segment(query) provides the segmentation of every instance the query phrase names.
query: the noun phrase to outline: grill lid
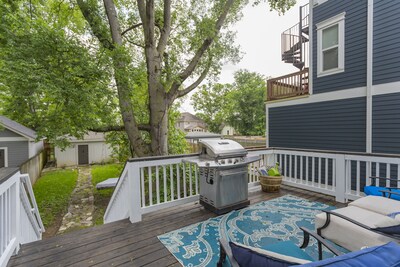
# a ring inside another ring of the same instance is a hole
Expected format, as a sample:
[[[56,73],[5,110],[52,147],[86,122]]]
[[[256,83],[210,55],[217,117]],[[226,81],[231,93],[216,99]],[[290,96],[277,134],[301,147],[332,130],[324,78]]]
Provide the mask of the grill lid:
[[[226,139],[202,139],[198,141],[202,146],[201,155],[203,156],[205,155],[209,157],[216,158],[238,157],[242,157],[247,155],[247,150],[242,146],[238,143],[232,140]]]

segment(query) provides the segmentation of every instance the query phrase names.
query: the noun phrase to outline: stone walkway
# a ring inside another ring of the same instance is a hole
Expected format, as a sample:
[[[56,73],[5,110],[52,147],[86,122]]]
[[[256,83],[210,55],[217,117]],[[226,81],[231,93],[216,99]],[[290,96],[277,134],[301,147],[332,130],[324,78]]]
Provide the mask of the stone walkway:
[[[61,234],[73,230],[89,227],[93,225],[93,221],[94,201],[92,180],[91,171],[91,166],[79,166],[78,169],[78,178],[76,187],[72,193],[68,209],[68,212],[63,218],[62,224],[58,230],[57,234]]]

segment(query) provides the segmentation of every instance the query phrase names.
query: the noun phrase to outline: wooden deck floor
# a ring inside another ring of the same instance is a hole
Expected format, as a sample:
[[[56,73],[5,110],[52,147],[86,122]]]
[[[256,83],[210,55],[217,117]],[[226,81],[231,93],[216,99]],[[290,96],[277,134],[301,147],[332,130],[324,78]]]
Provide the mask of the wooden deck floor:
[[[132,224],[126,220],[86,229],[62,235],[48,239],[28,244],[22,246],[18,255],[12,258],[8,266],[158,266],[181,266],[157,238],[158,235],[216,216],[195,202],[144,215],[143,222]],[[311,200],[341,207],[343,204],[336,203],[332,197],[288,187],[283,187],[280,193],[269,194],[258,191],[249,195],[252,204],[262,201],[272,199],[282,195],[291,194]]]

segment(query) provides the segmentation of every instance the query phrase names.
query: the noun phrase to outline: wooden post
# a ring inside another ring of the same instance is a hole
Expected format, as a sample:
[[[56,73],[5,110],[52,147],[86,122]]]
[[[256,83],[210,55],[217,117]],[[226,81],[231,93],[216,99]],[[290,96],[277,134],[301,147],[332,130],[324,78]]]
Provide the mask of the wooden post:
[[[130,162],[128,164],[130,165],[128,169],[129,197],[128,195],[129,203],[129,216],[131,223],[133,223],[138,222],[142,220],[141,208],[140,175],[140,169],[138,165],[134,163]]]

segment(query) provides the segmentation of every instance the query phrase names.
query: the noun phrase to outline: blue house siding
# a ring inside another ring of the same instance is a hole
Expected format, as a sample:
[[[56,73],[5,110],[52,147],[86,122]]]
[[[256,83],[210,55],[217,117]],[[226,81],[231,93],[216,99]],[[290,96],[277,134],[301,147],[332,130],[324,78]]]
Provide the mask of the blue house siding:
[[[400,36],[400,1],[374,0],[374,35],[373,33],[374,40],[373,48],[374,52],[373,61],[373,84],[379,84],[400,81],[400,48],[399,44]]]
[[[366,101],[365,97],[355,98],[298,105],[281,107],[269,108],[269,134],[269,146],[274,147],[299,148],[310,149],[352,151],[365,152],[366,142],[366,118],[365,120]]]
[[[313,93],[315,94],[328,92],[345,89],[360,87],[366,85],[367,31],[367,1],[330,0],[319,6],[313,8],[313,14],[313,54]],[[317,37],[316,24],[343,12],[346,12],[345,21],[345,59],[344,72],[323,77],[317,78]]]
[[[372,146],[373,152],[377,153],[381,153],[400,154],[400,93],[392,93],[394,94],[377,95],[373,97],[373,111],[372,122],[373,126],[372,137]]]
[[[0,142],[0,148],[7,147],[8,153],[8,167],[18,167],[23,163],[29,159],[29,154],[28,141],[10,141],[8,142]]]

